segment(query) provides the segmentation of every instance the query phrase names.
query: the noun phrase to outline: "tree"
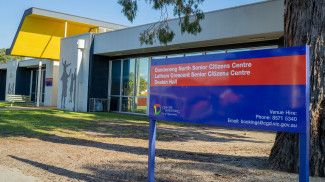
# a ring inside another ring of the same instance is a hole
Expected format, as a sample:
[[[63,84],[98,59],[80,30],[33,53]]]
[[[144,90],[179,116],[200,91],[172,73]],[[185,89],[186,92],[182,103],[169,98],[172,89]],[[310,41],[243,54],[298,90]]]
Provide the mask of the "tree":
[[[311,155],[310,160],[311,175],[325,176],[325,86],[325,0],[285,0],[284,7],[284,41],[285,47],[310,44],[311,79],[310,77],[311,88],[310,92],[311,96],[310,108],[311,112]],[[178,15],[181,21],[180,22],[182,32],[187,32],[195,34],[201,32],[200,22],[204,17],[201,10],[197,6],[205,0],[146,0],[153,5],[153,9],[161,10],[168,6],[174,6],[174,15]],[[298,137],[296,134],[278,133],[269,158],[270,163],[273,168],[293,172],[298,172]],[[141,34],[140,39],[143,43],[152,44],[154,39],[158,38],[161,43],[169,43],[175,35],[165,26],[166,30],[166,39],[160,39],[159,31],[153,31],[152,35],[145,32]],[[123,7],[123,13],[127,16],[129,20],[133,21],[136,15],[137,7],[137,0],[118,0]],[[189,21],[191,13],[195,15],[194,21]],[[157,23],[165,25],[166,19]]]
[[[0,64],[3,63],[5,63],[10,60],[19,60],[23,59],[22,57],[18,57],[6,55],[6,50],[4,49],[0,49]]]
[[[285,0],[284,25],[284,40],[285,46],[310,45],[310,60],[311,76],[310,80],[311,88],[310,92],[311,100],[310,105],[311,113],[310,117],[311,121],[311,146],[310,165],[311,175],[321,176],[325,176],[325,103],[325,31],[325,0]],[[278,133],[270,155],[269,161],[274,168],[284,170],[291,172],[298,172],[298,134]]]
[[[145,1],[151,5],[153,9],[161,11],[161,18],[159,22],[153,24],[147,29],[141,33],[139,39],[142,44],[147,44],[152,45],[157,39],[161,44],[166,44],[172,41],[175,35],[175,34],[170,28],[167,22],[168,18],[168,8],[173,7],[173,15],[179,17],[179,23],[182,33],[186,33],[185,32],[196,35],[196,34],[201,32],[200,22],[204,17],[204,13],[199,9],[199,5],[205,0],[147,0]],[[122,13],[127,17],[129,21],[133,22],[136,16],[138,8],[138,0],[119,0],[118,2],[123,8]]]

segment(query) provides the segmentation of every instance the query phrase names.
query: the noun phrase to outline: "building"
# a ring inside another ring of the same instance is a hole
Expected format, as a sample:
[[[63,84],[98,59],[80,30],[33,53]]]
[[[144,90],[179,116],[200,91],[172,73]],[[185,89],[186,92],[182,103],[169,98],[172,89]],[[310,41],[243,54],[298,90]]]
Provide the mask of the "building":
[[[36,8],[31,8],[26,10],[23,16],[10,49],[7,50],[7,54],[35,58],[22,61],[10,61],[6,64],[0,65],[0,82],[1,86],[0,95],[0,100],[8,100],[8,95],[24,95],[31,96],[31,100],[36,103],[46,106],[57,106],[57,97],[59,73],[60,55],[60,49],[61,39],[68,36],[78,35],[84,33],[98,33],[116,30],[126,27],[121,25],[79,17]],[[38,88],[38,82],[39,84],[40,88]]]
[[[127,28],[119,26],[114,30],[106,32],[94,31],[84,32],[73,35],[62,36],[59,51],[57,46],[51,50],[56,52],[52,58],[60,58],[60,64],[58,86],[58,95],[57,104],[58,108],[74,111],[106,111],[144,114],[148,113],[149,87],[149,72],[151,59],[158,59],[162,57],[179,56],[186,56],[198,54],[206,54],[244,49],[257,49],[263,47],[275,47],[282,46],[283,28],[283,0],[273,0],[205,13],[205,18],[201,23],[202,31],[199,35],[182,34],[178,25],[178,19],[173,19],[167,22],[175,34],[175,39],[166,46],[156,43],[152,45],[141,45],[138,39],[139,34],[151,25],[146,25]],[[19,34],[11,49],[11,54],[18,55],[24,55],[34,52],[30,49],[23,54],[15,53],[15,45],[19,39]],[[44,47],[44,43],[40,42],[34,45]],[[69,16],[57,14],[56,17],[60,17]],[[45,55],[37,53],[45,58],[51,58]],[[47,32],[38,32],[42,36]]]
[[[1,81],[0,83],[1,87],[0,96],[0,100],[7,100],[7,95],[26,95],[31,97],[31,102],[37,102],[37,98],[39,98],[40,103],[45,106],[57,106],[57,89],[59,69],[59,62],[49,61],[51,60],[27,59],[29,60],[17,61],[10,61],[5,64],[0,64],[0,77]],[[40,93],[38,93],[38,84],[40,83]],[[39,70],[39,65],[40,61],[42,63]],[[40,82],[39,80],[39,73],[40,75]]]
[[[97,105],[95,99],[108,99],[108,110],[112,111],[132,113],[147,113],[146,107],[148,100],[149,70],[150,60],[162,56],[180,56],[206,53],[232,49],[272,46],[276,47],[282,44],[281,39],[283,32],[283,1],[278,0],[254,4],[207,13],[205,19],[202,23],[202,32],[196,36],[187,34],[181,34],[177,24],[177,19],[169,21],[169,25],[176,33],[175,39],[167,46],[157,44],[151,45],[141,45],[138,39],[139,33],[146,29],[149,25],[126,28],[121,30],[98,34],[87,34],[71,37],[64,38],[61,43],[61,52],[61,63],[70,64],[72,69],[77,69],[80,77],[77,78],[77,90],[82,90],[82,92],[76,93],[75,107],[67,106],[63,96],[58,103],[59,108],[69,109],[74,108],[78,111],[86,111],[90,109],[91,105]],[[65,66],[61,65],[60,70],[61,75],[66,73]],[[59,82],[59,99],[60,93],[65,93],[61,86]],[[70,87],[68,83],[64,88]],[[98,108],[105,108],[103,105]],[[95,103],[89,103],[91,100]]]

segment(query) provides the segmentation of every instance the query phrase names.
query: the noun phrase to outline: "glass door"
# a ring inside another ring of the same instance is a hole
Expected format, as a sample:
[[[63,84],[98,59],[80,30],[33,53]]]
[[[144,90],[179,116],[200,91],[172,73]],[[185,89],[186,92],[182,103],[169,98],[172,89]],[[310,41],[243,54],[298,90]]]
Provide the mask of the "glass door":
[[[38,80],[39,70],[37,69],[33,69],[35,70],[31,70],[31,74],[30,93],[31,99],[33,102],[37,102],[37,98]],[[45,69],[42,69],[41,72],[41,81],[40,88],[41,92],[40,99],[41,103],[44,103],[45,93]]]

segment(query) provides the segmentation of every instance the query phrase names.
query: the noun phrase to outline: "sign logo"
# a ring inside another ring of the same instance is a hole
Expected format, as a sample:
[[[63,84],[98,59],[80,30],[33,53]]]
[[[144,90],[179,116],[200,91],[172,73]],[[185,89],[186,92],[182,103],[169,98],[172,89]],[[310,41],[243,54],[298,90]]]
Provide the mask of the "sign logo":
[[[160,115],[161,111],[161,105],[160,104],[156,104],[152,107],[154,107],[154,115],[156,116]]]

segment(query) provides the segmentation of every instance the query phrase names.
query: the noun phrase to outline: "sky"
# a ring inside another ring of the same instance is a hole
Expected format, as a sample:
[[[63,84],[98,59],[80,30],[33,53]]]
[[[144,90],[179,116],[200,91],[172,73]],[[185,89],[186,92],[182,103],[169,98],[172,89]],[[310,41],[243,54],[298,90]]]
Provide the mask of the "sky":
[[[130,26],[134,26],[154,22],[159,20],[159,12],[150,8],[150,5],[146,4],[144,0],[139,0],[138,13],[134,22],[131,24],[121,12],[122,8],[117,2],[117,0],[0,0],[0,48],[9,48],[13,40],[23,14],[25,10],[31,7],[35,7],[59,12],[105,21]],[[201,9],[205,12],[248,4],[264,1],[265,0],[206,0],[202,5]]]

